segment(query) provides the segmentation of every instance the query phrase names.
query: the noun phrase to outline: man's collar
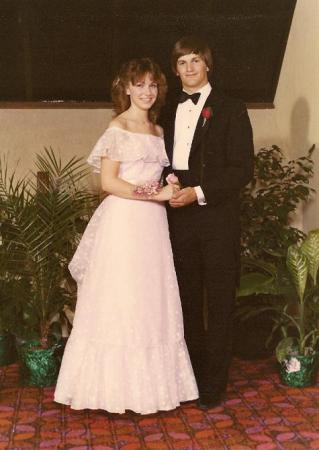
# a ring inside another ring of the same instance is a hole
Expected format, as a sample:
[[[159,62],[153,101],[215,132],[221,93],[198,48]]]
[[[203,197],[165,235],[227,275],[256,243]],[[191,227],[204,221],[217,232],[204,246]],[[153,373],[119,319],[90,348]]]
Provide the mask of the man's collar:
[[[210,91],[211,91],[212,87],[209,81],[208,83],[203,86],[203,87],[198,90],[197,90],[193,93],[197,92],[201,94],[205,94],[209,95]],[[188,92],[184,89],[183,90],[184,92]]]

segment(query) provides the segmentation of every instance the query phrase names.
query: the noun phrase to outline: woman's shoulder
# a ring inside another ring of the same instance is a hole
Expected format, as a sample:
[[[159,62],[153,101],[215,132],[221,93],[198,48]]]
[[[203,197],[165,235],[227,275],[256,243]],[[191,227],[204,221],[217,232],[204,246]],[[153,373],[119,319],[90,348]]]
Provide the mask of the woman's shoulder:
[[[152,124],[147,130],[142,130],[136,126],[133,120],[128,119],[124,116],[120,115],[115,118],[111,120],[108,126],[106,131],[116,132],[117,130],[126,131],[134,135],[140,136],[141,135],[148,135],[148,134],[163,138],[164,132],[163,134],[163,129],[160,125],[156,124]]]
[[[156,124],[155,123],[154,128],[156,136],[161,137],[165,136],[164,135],[163,129],[160,125]]]
[[[110,121],[108,125],[107,130],[115,129],[126,130],[127,132],[127,125],[125,119],[122,118],[118,116]]]

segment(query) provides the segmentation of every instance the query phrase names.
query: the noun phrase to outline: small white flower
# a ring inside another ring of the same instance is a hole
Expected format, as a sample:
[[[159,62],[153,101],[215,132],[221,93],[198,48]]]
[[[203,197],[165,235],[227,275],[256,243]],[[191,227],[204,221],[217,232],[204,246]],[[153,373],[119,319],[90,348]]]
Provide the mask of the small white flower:
[[[300,362],[297,358],[293,357],[288,360],[285,360],[286,369],[288,373],[299,372],[300,370]]]

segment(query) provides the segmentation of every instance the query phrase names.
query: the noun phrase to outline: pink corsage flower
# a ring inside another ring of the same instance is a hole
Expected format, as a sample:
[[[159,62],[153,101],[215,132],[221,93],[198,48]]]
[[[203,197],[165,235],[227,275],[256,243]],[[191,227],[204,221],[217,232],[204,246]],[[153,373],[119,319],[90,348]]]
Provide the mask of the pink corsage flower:
[[[133,192],[137,195],[143,197],[150,197],[159,193],[162,187],[162,183],[158,181],[150,181],[140,185],[136,186],[136,187]]]
[[[207,120],[209,120],[212,116],[213,112],[211,107],[210,106],[208,107],[203,108],[202,112],[201,113],[201,114],[204,119],[202,127],[203,126],[206,124]]]
[[[179,182],[178,178],[174,173],[170,173],[166,178],[167,183],[170,184],[178,184]]]

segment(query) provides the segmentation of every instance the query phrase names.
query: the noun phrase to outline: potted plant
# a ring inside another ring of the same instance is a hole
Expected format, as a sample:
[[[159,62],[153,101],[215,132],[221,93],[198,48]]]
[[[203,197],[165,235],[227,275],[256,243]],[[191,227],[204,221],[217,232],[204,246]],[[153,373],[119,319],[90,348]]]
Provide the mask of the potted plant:
[[[10,332],[14,329],[15,319],[15,310],[13,292],[12,285],[13,287],[13,281],[5,274],[3,261],[1,261],[1,256],[0,257],[0,366],[8,365],[16,361],[16,354],[14,342],[14,335]],[[1,255],[1,249],[0,254]]]
[[[58,364],[54,354],[61,341],[61,327],[65,317],[64,310],[67,305],[73,305],[75,297],[74,285],[67,269],[67,265],[74,251],[95,203],[95,197],[81,184],[88,174],[88,170],[80,158],[73,158],[63,165],[61,158],[57,158],[52,149],[45,149],[44,153],[36,156],[37,175],[32,175],[24,179],[18,179],[15,173],[8,177],[7,164],[1,164],[0,173],[1,245],[2,260],[6,260],[4,277],[14,281],[10,286],[14,293],[12,301],[16,310],[17,318],[15,333],[18,344],[18,353],[22,363],[21,375],[25,384],[41,386],[53,384],[58,373]]]
[[[291,215],[295,213],[301,203],[309,201],[311,194],[315,191],[309,186],[314,170],[314,163],[312,156],[315,149],[314,144],[305,155],[294,160],[287,160],[278,146],[274,145],[269,148],[262,148],[256,153],[254,161],[254,176],[250,184],[241,191],[241,256],[270,261],[275,261],[277,253],[286,251],[289,245],[296,243],[304,235],[301,231],[291,225]]]
[[[270,304],[261,306],[256,305],[255,309],[250,311],[250,315],[254,316],[266,310],[274,311],[272,332],[280,331],[282,338],[276,348],[276,354],[280,367],[281,380],[286,384],[299,387],[312,385],[315,381],[316,369],[318,357],[319,325],[319,288],[318,279],[319,257],[319,229],[310,231],[298,244],[289,245],[284,258],[278,256],[277,263],[267,263],[256,260],[250,260],[250,267],[256,270],[243,276],[238,295],[243,296],[254,294],[266,294],[270,296]]]
[[[255,155],[254,174],[253,181],[241,192],[241,224],[242,234],[241,247],[242,275],[247,285],[249,278],[248,273],[254,270],[249,263],[250,259],[277,264],[279,255],[284,255],[288,247],[304,237],[304,233],[291,225],[291,217],[296,211],[299,205],[308,201],[313,191],[309,184],[313,173],[314,164],[312,157],[314,146],[310,149],[306,155],[294,160],[289,160],[285,158],[280,148],[274,145],[269,148],[261,148]],[[248,359],[266,357],[270,355],[278,337],[278,333],[270,343],[266,341],[272,327],[273,311],[266,309],[256,317],[249,316],[249,312],[256,307],[260,309],[269,304],[269,297],[262,294],[257,295],[253,293],[243,301],[241,297],[237,298],[234,326],[234,353],[238,356]],[[256,326],[259,330],[256,336]]]
[[[0,214],[0,366],[11,364],[11,363],[16,361],[16,354],[13,331],[16,329],[18,312],[17,311],[17,305],[15,301],[15,295],[17,291],[17,285],[23,282],[13,275],[10,270],[10,262],[8,258],[8,253],[9,249],[6,249],[6,244],[4,239],[6,224],[6,214],[4,206],[1,201]],[[3,178],[7,179],[7,172],[0,169],[0,189],[1,189]],[[23,183],[23,179],[17,183],[16,188],[19,189]]]

